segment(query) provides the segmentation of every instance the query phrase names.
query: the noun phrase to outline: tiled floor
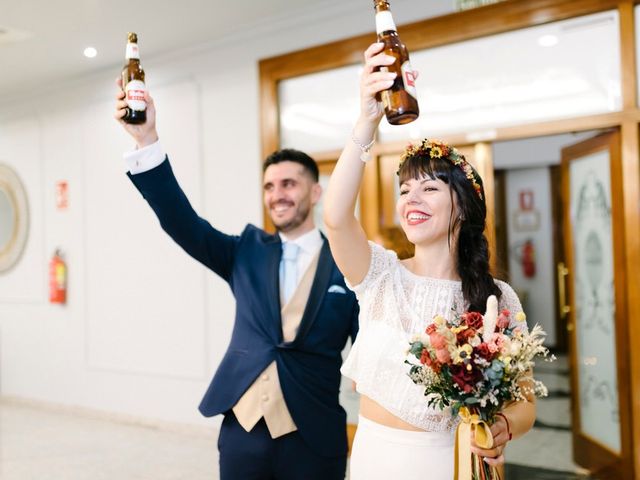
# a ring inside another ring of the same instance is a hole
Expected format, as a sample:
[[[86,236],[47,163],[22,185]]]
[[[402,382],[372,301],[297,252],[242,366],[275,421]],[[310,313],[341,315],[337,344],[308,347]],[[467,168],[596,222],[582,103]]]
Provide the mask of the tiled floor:
[[[78,416],[14,403],[0,402],[0,479],[7,480],[212,480],[217,478],[217,453],[215,433],[207,434],[190,431],[185,433],[120,423],[89,416]]]
[[[217,480],[217,461],[216,436],[214,431],[162,429],[116,422],[86,415],[78,415],[11,402],[0,402],[0,479],[6,480]],[[568,379],[565,362],[561,359],[558,363],[544,367],[547,372],[537,374],[549,387],[552,396],[539,402],[538,423],[527,436],[512,443],[507,450],[506,480],[543,480],[586,479],[571,461],[571,440],[568,389]]]
[[[537,419],[533,429],[525,436],[510,443],[506,452],[507,465],[506,472],[506,480],[542,480],[589,479],[572,461],[571,448],[571,423],[569,375],[566,357],[561,357],[552,363],[544,363],[535,370],[535,377],[543,382],[549,390],[549,397],[537,401]]]

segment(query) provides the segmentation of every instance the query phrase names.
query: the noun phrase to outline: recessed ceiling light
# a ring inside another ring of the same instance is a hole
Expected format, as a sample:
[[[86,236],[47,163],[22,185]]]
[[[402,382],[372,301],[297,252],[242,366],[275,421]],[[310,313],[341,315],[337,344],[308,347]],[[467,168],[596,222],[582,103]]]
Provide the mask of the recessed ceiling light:
[[[88,47],[84,50],[83,54],[84,52],[85,57],[89,58],[93,58],[96,57],[97,53],[97,50],[93,47]]]
[[[555,46],[559,41],[558,37],[556,35],[548,34],[540,37],[539,36],[538,43],[539,45],[544,47],[548,47]]]

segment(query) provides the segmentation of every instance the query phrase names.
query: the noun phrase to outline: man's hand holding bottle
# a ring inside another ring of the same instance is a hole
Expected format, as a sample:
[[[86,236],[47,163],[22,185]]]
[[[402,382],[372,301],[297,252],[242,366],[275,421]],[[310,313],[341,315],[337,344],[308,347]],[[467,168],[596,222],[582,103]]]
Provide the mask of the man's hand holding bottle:
[[[138,149],[142,148],[154,143],[158,140],[158,135],[156,129],[156,115],[154,101],[147,90],[144,95],[146,103],[146,122],[139,124],[134,124],[126,123],[123,119],[127,113],[128,104],[125,100],[125,93],[122,88],[122,78],[116,80],[119,89],[116,95],[116,110],[114,114],[114,118],[123,125],[124,129],[130,134],[135,141]]]

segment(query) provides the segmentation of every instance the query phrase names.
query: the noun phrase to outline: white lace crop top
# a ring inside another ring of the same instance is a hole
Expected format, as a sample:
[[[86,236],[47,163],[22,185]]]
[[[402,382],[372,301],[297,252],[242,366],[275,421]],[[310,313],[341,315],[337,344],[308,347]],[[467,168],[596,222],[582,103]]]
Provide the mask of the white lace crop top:
[[[371,263],[367,274],[359,285],[349,286],[355,293],[360,305],[359,333],[341,369],[342,373],[356,382],[358,392],[367,396],[404,421],[426,431],[452,431],[457,423],[448,412],[428,407],[423,387],[415,384],[408,376],[409,366],[404,363],[411,338],[414,334],[423,332],[436,314],[451,319],[454,310],[461,314],[467,306],[463,299],[460,281],[437,279],[419,276],[411,272],[400,262],[395,253],[369,241],[371,252]],[[520,302],[512,288],[504,282],[495,280],[502,292],[499,309],[508,309],[514,314],[522,310]]]

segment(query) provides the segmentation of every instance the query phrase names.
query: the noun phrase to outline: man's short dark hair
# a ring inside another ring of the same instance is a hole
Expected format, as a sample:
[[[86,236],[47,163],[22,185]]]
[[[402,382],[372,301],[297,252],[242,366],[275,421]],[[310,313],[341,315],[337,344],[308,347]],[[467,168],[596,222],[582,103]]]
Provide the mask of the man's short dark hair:
[[[285,149],[277,150],[267,157],[263,164],[263,174],[269,166],[275,164],[285,161],[290,161],[298,163],[302,165],[316,183],[319,181],[319,170],[316,162],[310,156],[303,152],[295,149]]]

